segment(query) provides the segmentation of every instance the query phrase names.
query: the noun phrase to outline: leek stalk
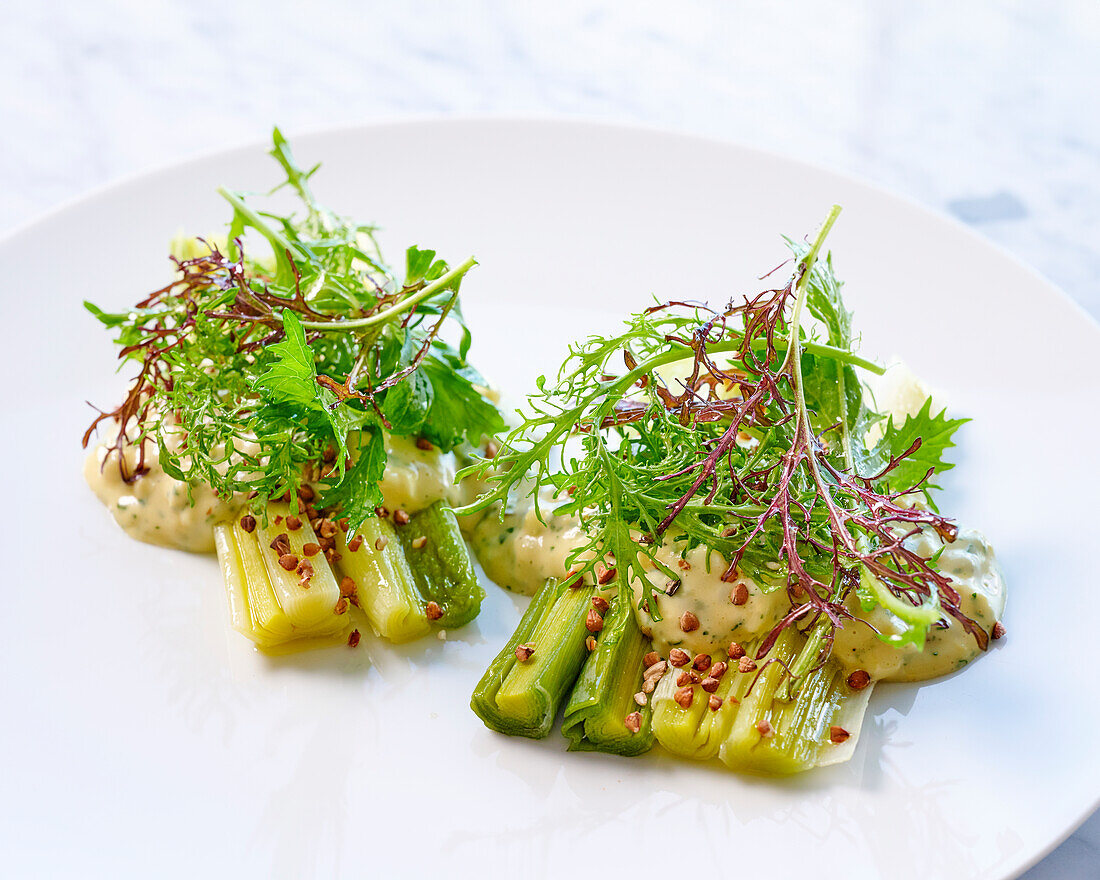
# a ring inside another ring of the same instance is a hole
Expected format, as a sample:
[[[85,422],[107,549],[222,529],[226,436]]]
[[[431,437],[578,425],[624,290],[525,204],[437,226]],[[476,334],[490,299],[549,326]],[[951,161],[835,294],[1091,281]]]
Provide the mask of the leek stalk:
[[[422,600],[399,538],[389,520],[376,517],[365,520],[349,546],[348,536],[339,528],[333,536],[339,557],[336,564],[341,575],[352,579],[359,605],[375,634],[397,643],[411,641],[429,633],[431,629]]]
[[[438,626],[459,627],[471,621],[478,615],[485,592],[477,580],[469,553],[453,511],[440,500],[413,515],[407,524],[397,529],[418,590],[425,602],[436,602],[439,616],[433,620]]]
[[[614,598],[596,642],[596,647],[589,653],[564,711],[562,732],[569,740],[569,750],[599,751],[626,756],[639,755],[649,750],[655,742],[651,725],[652,706],[648,695],[643,695],[644,705],[639,705],[634,695],[642,693],[644,673],[643,657],[651,650],[651,641],[641,633],[634,616],[629,591]]]
[[[543,586],[533,599],[511,638],[489,667],[472,694],[471,707],[488,727],[506,734],[542,738],[549,733],[561,704],[577,677],[586,654],[586,618],[591,608],[592,588],[582,584],[573,588],[568,582],[551,579]]]

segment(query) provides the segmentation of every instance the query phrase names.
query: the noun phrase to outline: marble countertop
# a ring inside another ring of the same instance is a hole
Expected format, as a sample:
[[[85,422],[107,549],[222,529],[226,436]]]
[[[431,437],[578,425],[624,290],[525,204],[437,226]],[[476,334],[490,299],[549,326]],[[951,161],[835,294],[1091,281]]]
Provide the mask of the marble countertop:
[[[967,223],[1060,286],[1095,318],[1100,314],[1100,120],[1096,92],[1100,77],[1100,5],[1088,0],[930,2],[697,2],[490,2],[321,0],[309,5],[276,0],[227,3],[208,0],[47,0],[6,6],[0,47],[0,233],[110,180],[205,152],[267,138],[273,121],[289,132],[422,114],[560,115],[637,123],[730,139],[858,175]],[[1100,876],[1100,813],[1024,877],[1028,880],[1072,880]]]

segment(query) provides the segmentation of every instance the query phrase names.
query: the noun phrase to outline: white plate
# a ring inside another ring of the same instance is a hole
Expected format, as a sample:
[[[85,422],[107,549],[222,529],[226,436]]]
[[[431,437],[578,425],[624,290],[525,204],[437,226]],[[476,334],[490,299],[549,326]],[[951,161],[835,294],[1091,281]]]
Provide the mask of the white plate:
[[[115,186],[34,224],[0,243],[6,340],[3,349],[5,623],[0,664],[5,719],[0,726],[0,843],[5,869],[18,876],[302,877],[317,876],[655,876],[685,869],[695,876],[997,878],[1012,876],[1041,856],[1093,809],[1100,791],[1092,546],[1099,471],[1095,463],[1097,326],[1047,283],[953,223],[843,177],[727,144],[586,124],[459,120],[378,126],[296,139],[302,162],[324,161],[315,188],[336,209],[385,224],[389,257],[411,242],[482,261],[463,287],[479,365],[505,387],[518,392],[560,355],[565,339],[658,296],[722,298],[757,289],[756,277],[785,258],[779,235],[810,233],[835,200],[846,208],[829,242],[870,354],[902,356],[969,417],[945,507],[993,537],[1010,581],[1007,639],[966,672],[929,685],[879,687],[856,759],[846,766],[786,781],[761,781],[682,761],[567,754],[559,733],[538,743],[489,733],[467,707],[470,690],[517,620],[519,603],[492,587],[481,618],[462,633],[400,649],[377,643],[271,661],[228,630],[219,574],[212,560],[131,543],[81,482],[79,437],[91,413],[83,401],[113,402],[121,390],[107,337],[79,306],[83,298],[120,308],[164,282],[166,241],[176,230],[215,231],[227,215],[215,185],[267,189],[277,170],[258,147],[222,154]]]

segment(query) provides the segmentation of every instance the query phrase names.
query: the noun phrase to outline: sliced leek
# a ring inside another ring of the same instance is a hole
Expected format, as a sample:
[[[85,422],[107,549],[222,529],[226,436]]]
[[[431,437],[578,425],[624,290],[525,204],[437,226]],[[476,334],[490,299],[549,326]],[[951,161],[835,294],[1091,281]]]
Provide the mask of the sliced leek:
[[[348,535],[338,528],[332,536],[338,556],[337,567],[342,576],[350,577],[354,582],[358,604],[376,634],[393,642],[407,642],[428,634],[431,630],[424,603],[416,586],[415,579],[394,528],[386,518],[371,518],[364,522],[357,535],[352,537],[349,546]]]
[[[250,532],[238,522],[218,524],[215,528],[215,544],[225,583],[232,627],[269,652],[292,645],[294,650],[337,643],[345,639],[351,626],[347,615],[338,613],[335,600],[329,605],[327,614],[319,618],[311,613],[305,616],[299,616],[300,605],[289,603],[292,612],[285,611],[272,580],[267,557],[276,554],[275,550],[261,546],[257,528]],[[312,589],[318,573],[323,571],[335,583],[324,557],[319,554],[310,561],[313,571],[309,588],[296,584],[300,590]]]
[[[325,625],[330,623],[340,596],[340,589],[332,571],[320,553],[308,557],[304,551],[305,544],[318,544],[318,539],[307,519],[295,517],[289,521],[299,526],[293,530],[289,527],[287,517],[294,516],[286,503],[274,503],[267,506],[267,524],[258,523],[255,531],[272,588],[280,606],[290,620],[299,628]],[[308,587],[303,585],[303,574],[297,569],[307,563],[314,571],[308,579]],[[280,543],[289,548],[289,553],[281,553],[272,546]],[[294,565],[288,569],[279,561],[288,557],[293,559]]]
[[[508,643],[489,667],[474,691],[470,705],[488,727],[506,734],[542,738],[549,733],[562,702],[575,682],[586,654],[586,620],[591,609],[592,588],[581,584],[575,588],[566,582],[550,580],[535,596]]]
[[[735,666],[718,679],[718,686],[713,694],[706,691],[698,684],[680,684],[680,675],[691,676],[689,671],[673,668],[663,677],[654,694],[653,705],[653,728],[656,739],[664,748],[677,755],[698,760],[707,760],[717,756],[721,745],[727,736],[737,713],[737,692],[747,687],[747,682],[740,680]],[[676,694],[686,687],[690,688],[691,700],[684,706],[676,700]],[[711,696],[719,701],[717,710],[711,707]]]
[[[873,685],[856,692],[848,687],[842,668],[833,659],[804,676],[796,685],[793,699],[778,699],[778,692],[786,676],[784,665],[793,665],[802,647],[802,637],[788,628],[779,638],[768,657],[777,659],[764,669],[741,704],[731,731],[719,750],[719,758],[733,769],[769,775],[784,775],[848,760],[854,750]]]
[[[705,679],[714,667],[692,676],[692,665],[669,670],[654,694],[653,730],[659,744],[676,754],[701,760],[717,757],[733,769],[767,775],[784,775],[847,760],[854,750],[872,687],[857,692],[848,687],[841,667],[832,660],[804,675],[792,686],[787,670],[795,665],[806,644],[802,636],[791,628],[784,631],[766,657],[748,664],[743,672],[734,660],[717,680],[710,674],[709,689],[704,688]],[[746,645],[748,657],[755,657],[757,644]],[[809,650],[817,651],[816,642]]]
[[[408,523],[396,529],[413,573],[417,589],[426,602],[435,602],[438,610],[433,622],[444,627],[459,627],[471,621],[478,615],[485,592],[478,582],[469,553],[453,511],[442,501],[437,502],[413,515]]]
[[[630,593],[613,598],[594,649],[590,651],[564,711],[562,732],[570,741],[569,750],[599,751],[627,756],[641,755],[652,747],[654,738],[650,723],[652,708],[649,696],[643,692],[645,667],[642,659],[651,649],[651,641],[640,632],[633,613]]]

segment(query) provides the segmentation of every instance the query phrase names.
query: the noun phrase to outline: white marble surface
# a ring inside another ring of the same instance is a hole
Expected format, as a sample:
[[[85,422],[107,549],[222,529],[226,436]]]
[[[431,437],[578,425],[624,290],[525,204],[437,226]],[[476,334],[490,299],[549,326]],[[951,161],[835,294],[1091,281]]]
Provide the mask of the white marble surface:
[[[1094,317],[1100,315],[1100,7],[1094,0],[908,2],[877,0],[789,2],[511,2],[225,2],[166,0],[3,2],[0,51],[0,232],[101,184],[200,153],[267,137],[273,121],[289,132],[418,114],[568,115],[641,123],[736,140],[862,176],[965,221],[1059,284]],[[1100,877],[1100,813],[1024,877],[1028,880],[1071,880]]]

